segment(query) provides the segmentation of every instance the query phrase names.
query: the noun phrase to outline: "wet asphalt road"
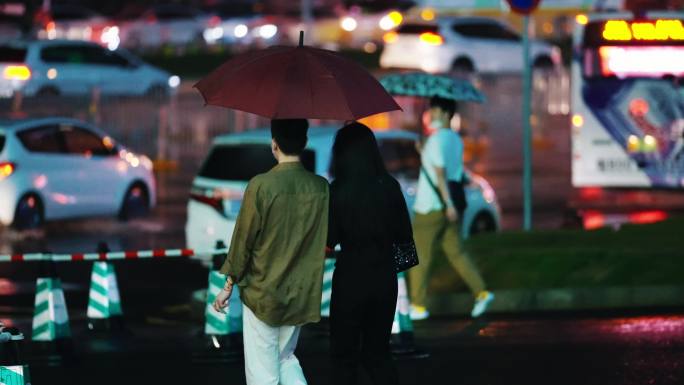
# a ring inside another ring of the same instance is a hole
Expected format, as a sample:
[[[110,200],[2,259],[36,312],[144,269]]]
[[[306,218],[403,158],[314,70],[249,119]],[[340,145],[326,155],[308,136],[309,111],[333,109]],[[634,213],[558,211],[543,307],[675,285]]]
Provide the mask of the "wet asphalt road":
[[[466,318],[444,317],[415,322],[416,347],[430,354],[429,358],[398,357],[397,361],[403,384],[527,385],[532,384],[609,385],[684,384],[684,309],[651,309],[597,313],[560,313],[523,315],[491,315],[475,321]],[[93,333],[85,326],[90,263],[56,266],[63,281],[73,337],[74,359],[61,366],[48,366],[43,346],[28,342],[24,346],[24,358],[31,366],[34,385],[111,384],[244,384],[243,364],[239,355],[217,358],[206,349],[210,344],[203,336],[204,304],[193,298],[193,293],[206,287],[207,270],[196,262],[181,259],[161,261],[121,261],[115,263],[128,333],[123,334]],[[38,263],[16,265],[12,273],[13,281],[0,281],[0,319],[30,335],[33,307],[34,285],[32,280],[40,269]],[[324,323],[305,326],[298,353],[310,384],[328,384],[330,370],[326,327]]]
[[[398,357],[396,361],[403,384],[456,384],[487,385],[537,384],[610,385],[681,384],[684,379],[684,315],[672,314],[586,316],[567,314],[539,317],[514,318],[498,317],[476,321],[461,319],[433,319],[416,324],[417,347],[431,355],[427,358]],[[65,367],[46,367],[37,355],[30,360],[34,384],[244,384],[243,364],[239,355],[218,363],[194,358],[202,349],[197,327],[166,323],[160,318],[143,325],[132,325],[133,335],[112,338],[93,336],[84,331],[82,321],[72,324],[78,339],[76,343],[77,361]],[[297,353],[310,384],[329,384],[330,367],[327,338],[322,325],[306,326]],[[128,352],[116,350],[126,347]]]

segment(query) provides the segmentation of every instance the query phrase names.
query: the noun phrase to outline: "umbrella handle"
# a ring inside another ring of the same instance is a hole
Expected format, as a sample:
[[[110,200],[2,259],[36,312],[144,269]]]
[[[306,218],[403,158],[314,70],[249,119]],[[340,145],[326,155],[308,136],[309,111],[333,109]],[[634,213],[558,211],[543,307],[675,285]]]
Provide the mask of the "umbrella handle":
[[[300,30],[299,37],[299,47],[301,47],[303,46],[304,38],[304,31],[302,30]]]

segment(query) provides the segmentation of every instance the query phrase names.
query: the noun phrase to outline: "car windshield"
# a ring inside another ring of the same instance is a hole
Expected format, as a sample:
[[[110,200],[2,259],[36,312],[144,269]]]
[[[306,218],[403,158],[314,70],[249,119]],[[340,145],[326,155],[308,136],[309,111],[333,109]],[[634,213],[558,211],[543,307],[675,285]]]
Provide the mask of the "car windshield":
[[[380,152],[388,172],[396,177],[404,177],[410,179],[417,179],[419,175],[420,165],[420,156],[415,147],[415,141],[407,139],[385,139],[378,141]]]
[[[24,62],[27,52],[26,48],[17,48],[5,46],[0,46],[0,62]]]
[[[453,25],[452,29],[457,33],[463,36],[468,37],[484,39],[506,40],[513,41],[518,41],[520,38],[517,33],[500,24],[492,22],[469,22],[467,23],[457,23]]]
[[[414,6],[416,2],[410,1],[396,1],[382,0],[378,1],[370,0],[346,0],[345,4],[347,8],[356,6],[361,8],[364,13],[375,13],[392,10],[406,10]]]
[[[199,176],[207,178],[228,181],[248,181],[257,175],[268,171],[277,164],[272,154],[270,145],[262,144],[238,144],[236,145],[218,145],[213,148],[201,168]],[[302,162],[305,168],[313,172],[315,168],[315,155],[313,151],[305,150],[302,155]]]
[[[397,29],[398,33],[403,34],[412,34],[417,35],[429,32],[430,33],[438,33],[438,26],[429,24],[404,24]]]

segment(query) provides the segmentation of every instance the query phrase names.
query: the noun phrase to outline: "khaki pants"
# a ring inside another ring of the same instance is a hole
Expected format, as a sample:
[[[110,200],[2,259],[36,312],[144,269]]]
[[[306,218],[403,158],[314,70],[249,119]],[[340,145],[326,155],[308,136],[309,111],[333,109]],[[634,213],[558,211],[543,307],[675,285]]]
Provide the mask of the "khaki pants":
[[[430,272],[434,257],[438,255],[445,255],[452,266],[461,276],[475,297],[487,288],[478,270],[471,260],[461,249],[461,243],[459,231],[457,225],[449,222],[442,211],[434,211],[427,214],[420,214],[416,213],[413,226],[414,237],[419,259],[419,264],[409,270],[410,297],[413,304],[420,306],[425,306],[425,302]]]

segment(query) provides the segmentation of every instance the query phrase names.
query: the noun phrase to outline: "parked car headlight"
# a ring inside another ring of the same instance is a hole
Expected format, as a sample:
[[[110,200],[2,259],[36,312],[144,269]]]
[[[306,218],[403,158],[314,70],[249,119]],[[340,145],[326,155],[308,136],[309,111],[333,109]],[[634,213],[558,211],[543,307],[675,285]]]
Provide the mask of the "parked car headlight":
[[[356,20],[352,17],[349,16],[345,17],[341,20],[340,25],[342,29],[348,32],[352,32],[353,31],[357,28],[358,24]]]
[[[181,81],[179,76],[175,75],[171,75],[168,80],[168,84],[171,88],[175,88],[179,86]]]
[[[397,11],[392,11],[380,19],[379,23],[379,27],[383,30],[388,31],[398,26],[402,23],[403,19],[403,15]]]
[[[217,27],[213,27],[205,29],[203,33],[204,40],[209,43],[214,43],[219,40],[224,36],[224,29],[220,26],[215,26]]]
[[[278,29],[275,25],[271,24],[267,24],[262,26],[259,28],[259,35],[264,39],[270,39],[274,37],[277,33]]]
[[[153,170],[153,164],[152,160],[148,157],[144,155],[142,155],[138,158],[140,158],[140,162],[141,164],[145,169],[150,171]]]
[[[114,51],[119,47],[120,43],[120,32],[118,26],[108,26],[103,29],[100,39],[102,43],[106,45],[108,49]]]
[[[236,38],[243,38],[248,35],[249,29],[247,26],[243,24],[238,24],[234,29],[233,33]]]

